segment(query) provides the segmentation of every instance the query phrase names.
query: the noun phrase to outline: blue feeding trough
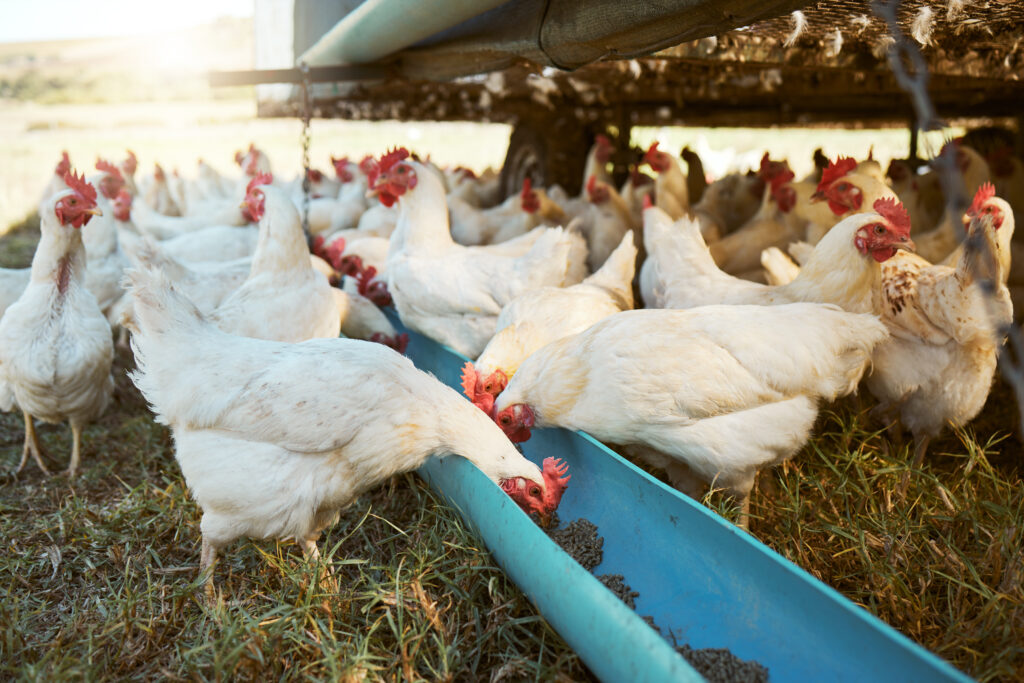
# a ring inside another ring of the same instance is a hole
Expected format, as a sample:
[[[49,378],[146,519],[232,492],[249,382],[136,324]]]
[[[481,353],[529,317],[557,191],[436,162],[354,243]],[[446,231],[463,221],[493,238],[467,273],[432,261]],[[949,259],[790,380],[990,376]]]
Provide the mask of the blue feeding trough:
[[[485,542],[497,561],[595,674],[608,681],[702,680],[669,643],[687,644],[693,648],[727,648],[742,660],[755,660],[768,668],[770,681],[917,681],[928,682],[972,680],[710,510],[645,473],[585,433],[550,428],[536,431],[523,448],[526,457],[539,464],[549,455],[567,461],[572,479],[558,510],[563,523],[583,517],[595,524],[604,540],[603,560],[593,574],[623,574],[625,583],[638,593],[635,613],[564,552],[475,467],[462,458],[432,459],[418,471],[438,493],[450,501]],[[458,390],[465,356],[407,329],[389,312],[396,327],[411,334],[407,354],[418,367]],[[650,628],[638,615],[651,616],[663,635]]]

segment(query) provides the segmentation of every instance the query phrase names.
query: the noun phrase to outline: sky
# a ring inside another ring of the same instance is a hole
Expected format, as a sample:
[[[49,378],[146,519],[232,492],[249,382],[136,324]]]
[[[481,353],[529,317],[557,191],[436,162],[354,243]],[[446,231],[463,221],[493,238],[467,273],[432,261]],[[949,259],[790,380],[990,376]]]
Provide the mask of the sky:
[[[134,35],[171,30],[207,24],[222,16],[252,17],[254,0],[0,0],[0,43]]]

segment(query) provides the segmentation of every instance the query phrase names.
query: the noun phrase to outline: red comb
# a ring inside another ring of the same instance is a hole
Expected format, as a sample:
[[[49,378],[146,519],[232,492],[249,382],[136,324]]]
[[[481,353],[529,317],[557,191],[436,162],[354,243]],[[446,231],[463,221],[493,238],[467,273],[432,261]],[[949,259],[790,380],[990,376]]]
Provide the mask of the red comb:
[[[365,175],[369,175],[376,167],[376,162],[372,155],[367,155],[360,161],[358,165],[360,169]]]
[[[995,196],[995,190],[994,185],[990,182],[985,182],[979,187],[967,212],[971,216],[975,216],[979,214],[984,204]]]
[[[127,150],[128,156],[122,163],[125,172],[133,176],[137,169],[137,158],[135,154],[132,150]]]
[[[846,175],[857,166],[856,160],[850,157],[838,157],[835,161],[831,161],[828,167],[823,170],[821,180],[817,188],[817,192],[824,192],[832,183]]]
[[[71,170],[71,166],[69,156],[67,151],[62,151],[62,156],[61,160],[56,167],[55,172],[58,175],[62,177]]]
[[[256,187],[262,185],[270,185],[273,181],[272,174],[266,173],[255,175],[248,183],[246,190],[247,196]]]
[[[895,233],[909,236],[910,232],[910,218],[908,213],[904,207],[898,200],[891,197],[877,199],[873,205],[874,211],[883,216],[894,229]]]
[[[475,397],[478,374],[471,362],[467,361],[463,366],[461,378],[461,386],[465,395],[472,401]]]
[[[559,459],[548,457],[543,462],[542,474],[545,482],[545,503],[552,509],[557,508],[571,477],[567,475],[568,465]]]
[[[396,164],[410,156],[409,151],[405,148],[397,148],[383,155],[379,161],[379,172],[386,172],[393,168]]]
[[[598,146],[603,147],[611,147],[612,145],[610,139],[606,135],[602,134],[597,134],[595,137],[595,141]]]
[[[159,163],[155,163],[154,168],[154,179],[157,181],[163,181],[167,178],[165,172]]]
[[[85,179],[84,174],[80,176],[76,176],[73,171],[64,174],[64,181],[67,187],[79,195],[89,204],[96,207],[97,190],[89,183]]]
[[[472,363],[467,361],[463,367],[463,371],[461,377],[461,385],[466,396],[475,405],[489,415],[493,412],[494,397],[490,394],[483,391],[477,392],[476,388],[479,382],[480,377]]]
[[[644,160],[649,162],[650,161],[649,157],[653,157],[653,156],[658,150],[659,142],[653,142],[645,153]]]
[[[528,175],[523,181],[523,185],[520,197],[524,200],[532,191],[532,180]]]
[[[359,273],[356,277],[359,294],[365,297],[368,297],[369,289],[371,282],[377,273],[377,269],[373,266],[368,266]]]
[[[106,160],[98,159],[96,165],[96,169],[109,174],[113,176],[119,180],[123,180],[123,177],[119,169],[112,163]]]

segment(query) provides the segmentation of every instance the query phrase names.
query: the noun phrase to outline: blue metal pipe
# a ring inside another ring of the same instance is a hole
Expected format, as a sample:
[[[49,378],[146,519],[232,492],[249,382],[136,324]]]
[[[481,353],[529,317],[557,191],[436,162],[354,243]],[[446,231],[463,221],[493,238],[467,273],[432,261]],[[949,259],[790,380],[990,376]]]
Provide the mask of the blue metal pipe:
[[[297,63],[318,66],[369,63],[386,56],[501,5],[508,0],[367,0],[340,21],[297,59]]]

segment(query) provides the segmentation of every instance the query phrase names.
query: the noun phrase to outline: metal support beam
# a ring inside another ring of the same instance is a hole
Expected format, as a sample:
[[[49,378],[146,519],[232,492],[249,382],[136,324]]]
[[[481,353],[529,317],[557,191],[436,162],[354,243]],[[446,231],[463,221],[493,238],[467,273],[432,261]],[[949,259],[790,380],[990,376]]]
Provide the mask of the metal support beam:
[[[299,68],[281,69],[226,71],[208,71],[208,79],[211,87],[215,87],[280,83],[302,84],[303,75]],[[374,65],[355,65],[351,66],[337,66],[309,67],[309,81],[313,83],[322,82],[346,82],[383,80],[394,77],[392,70],[386,67]]]

